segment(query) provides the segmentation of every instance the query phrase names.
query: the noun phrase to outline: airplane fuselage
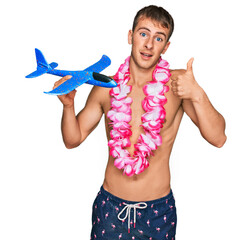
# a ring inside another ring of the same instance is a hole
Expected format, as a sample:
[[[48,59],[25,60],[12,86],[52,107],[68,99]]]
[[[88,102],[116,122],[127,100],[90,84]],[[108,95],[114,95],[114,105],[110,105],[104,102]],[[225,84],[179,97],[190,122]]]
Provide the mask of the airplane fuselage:
[[[50,70],[46,73],[62,77],[69,75],[70,75],[75,78],[78,86],[81,85],[84,79],[88,79],[89,80],[85,83],[88,84],[99,86],[111,88],[109,87],[115,87],[114,81],[113,83],[111,80],[112,79],[104,75],[93,72],[82,70],[84,71],[71,71],[65,70],[53,69],[51,70]],[[96,77],[97,79],[97,80],[95,79]]]

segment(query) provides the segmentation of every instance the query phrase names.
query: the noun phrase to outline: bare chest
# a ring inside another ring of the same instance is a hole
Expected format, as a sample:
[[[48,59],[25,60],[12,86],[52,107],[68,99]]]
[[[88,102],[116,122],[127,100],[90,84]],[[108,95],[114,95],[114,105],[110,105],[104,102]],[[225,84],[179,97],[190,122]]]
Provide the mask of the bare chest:
[[[139,129],[142,122],[141,118],[142,116],[145,112],[142,107],[143,99],[144,101],[145,96],[142,89],[140,88],[132,88],[132,90],[130,94],[128,96],[132,98],[131,110],[132,112],[131,114],[132,118],[130,124],[132,128],[133,133],[137,131],[137,132],[141,130],[142,129]]]

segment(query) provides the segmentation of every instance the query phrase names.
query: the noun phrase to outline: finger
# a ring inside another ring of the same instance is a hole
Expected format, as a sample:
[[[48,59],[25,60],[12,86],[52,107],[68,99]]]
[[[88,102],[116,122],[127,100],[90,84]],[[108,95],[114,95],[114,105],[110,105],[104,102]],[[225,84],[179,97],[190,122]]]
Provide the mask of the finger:
[[[172,76],[171,74],[170,80],[172,81],[176,81],[177,79],[177,75],[173,74]]]
[[[177,93],[178,90],[177,87],[172,86],[171,89],[173,93]]]
[[[193,71],[192,66],[194,59],[195,58],[192,58],[188,61],[187,66],[187,72],[192,72]]]
[[[74,98],[76,94],[77,90],[75,89],[73,90],[68,94],[72,97],[73,98]]]
[[[173,80],[171,83],[172,88],[173,87],[176,87],[177,85],[177,81]]]
[[[172,92],[174,96],[178,96],[178,92],[173,89]]]
[[[53,89],[57,88],[57,87],[66,81],[72,78],[72,76],[70,75],[66,75],[68,76],[65,76],[59,80],[55,82]]]
[[[61,84],[66,81],[72,78],[72,76],[71,75],[67,75],[65,76],[58,81],[60,84]]]

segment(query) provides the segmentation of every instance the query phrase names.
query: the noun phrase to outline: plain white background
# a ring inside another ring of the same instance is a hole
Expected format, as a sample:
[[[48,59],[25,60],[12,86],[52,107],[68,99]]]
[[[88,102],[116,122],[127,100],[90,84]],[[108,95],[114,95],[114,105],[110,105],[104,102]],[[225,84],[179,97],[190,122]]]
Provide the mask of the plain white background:
[[[42,93],[51,89],[58,77],[46,75],[33,79],[25,79],[26,75],[35,70],[36,66],[34,48],[40,48],[49,62],[58,62],[60,69],[81,70],[95,62],[105,53],[112,59],[112,65],[102,73],[112,75],[130,52],[131,47],[127,43],[127,35],[137,11],[144,6],[151,4],[162,6],[171,13],[175,21],[175,29],[169,49],[163,57],[169,61],[172,68],[185,68],[188,60],[194,56],[194,73],[198,82],[205,90],[214,106],[226,119],[228,140],[223,148],[218,149],[208,144],[187,116],[184,117],[175,143],[171,158],[171,183],[176,200],[178,217],[177,240],[213,240],[234,239],[252,240],[251,221],[252,210],[251,183],[252,158],[251,149],[252,120],[251,109],[251,53],[251,25],[252,19],[249,1],[216,0],[208,1],[193,0],[167,1],[132,0],[122,1],[103,0],[81,1],[47,0],[41,1],[15,1],[1,2],[0,26],[1,30],[0,47],[1,90],[0,99],[1,106],[0,129],[0,240],[15,240],[20,239],[35,240],[77,240],[90,238],[92,203],[103,181],[108,152],[104,129],[104,119],[83,144],[76,149],[68,150],[64,147],[61,137],[60,126],[62,106],[56,97]],[[84,85],[78,89],[76,100],[76,112],[81,111],[92,86]]]

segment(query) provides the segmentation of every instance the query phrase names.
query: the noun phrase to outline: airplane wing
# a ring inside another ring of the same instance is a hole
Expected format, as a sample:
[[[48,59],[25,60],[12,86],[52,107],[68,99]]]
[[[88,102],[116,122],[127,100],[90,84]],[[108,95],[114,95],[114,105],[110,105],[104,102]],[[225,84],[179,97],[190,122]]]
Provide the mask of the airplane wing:
[[[72,78],[66,81],[60,85],[56,88],[51,91],[47,92],[44,92],[44,93],[52,95],[63,95],[68,93],[72,91],[81,85],[89,80],[93,79],[92,74],[94,73],[92,72],[87,72],[85,76],[85,77],[76,76],[72,76]]]
[[[100,72],[106,68],[111,64],[111,61],[109,57],[105,55],[103,55],[101,59],[99,61],[85,69],[84,71],[88,71],[97,72],[99,73]]]

